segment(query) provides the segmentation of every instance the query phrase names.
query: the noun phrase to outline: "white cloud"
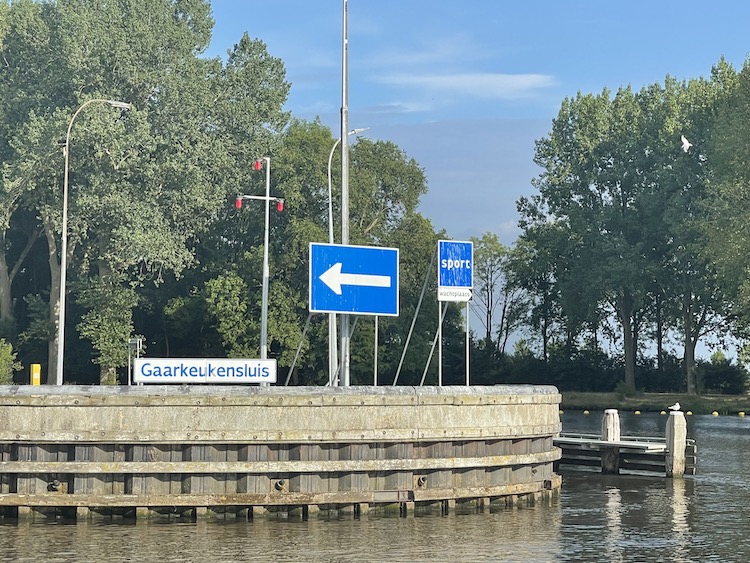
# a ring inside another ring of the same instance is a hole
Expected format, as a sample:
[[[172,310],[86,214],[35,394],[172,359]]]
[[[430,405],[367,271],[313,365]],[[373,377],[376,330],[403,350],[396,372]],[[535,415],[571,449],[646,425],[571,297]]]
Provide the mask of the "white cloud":
[[[552,76],[541,74],[470,73],[469,73],[433,75],[399,74],[382,75],[374,79],[379,82],[391,85],[410,87],[457,94],[462,96],[485,99],[515,99],[527,97],[537,91],[551,87],[555,85],[555,81]]]

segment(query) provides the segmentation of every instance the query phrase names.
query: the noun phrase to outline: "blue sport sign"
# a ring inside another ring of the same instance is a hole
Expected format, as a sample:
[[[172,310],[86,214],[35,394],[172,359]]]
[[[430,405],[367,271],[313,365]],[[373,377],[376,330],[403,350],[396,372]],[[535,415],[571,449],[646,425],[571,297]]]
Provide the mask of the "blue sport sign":
[[[398,249],[377,247],[310,243],[309,296],[309,311],[315,313],[344,313],[366,315],[398,316],[399,304],[399,278]]]
[[[472,300],[473,291],[473,242],[439,240],[438,245],[438,300],[464,302]]]

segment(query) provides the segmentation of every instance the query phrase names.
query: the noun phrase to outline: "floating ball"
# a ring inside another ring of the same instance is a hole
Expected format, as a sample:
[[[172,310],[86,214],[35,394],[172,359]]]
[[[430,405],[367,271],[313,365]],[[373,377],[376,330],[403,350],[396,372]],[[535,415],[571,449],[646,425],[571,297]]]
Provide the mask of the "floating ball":
[[[719,413],[717,411],[713,411],[711,414],[716,417],[717,416],[719,416]]]
[[[584,410],[583,413],[584,415],[588,415],[590,414],[589,410]]]

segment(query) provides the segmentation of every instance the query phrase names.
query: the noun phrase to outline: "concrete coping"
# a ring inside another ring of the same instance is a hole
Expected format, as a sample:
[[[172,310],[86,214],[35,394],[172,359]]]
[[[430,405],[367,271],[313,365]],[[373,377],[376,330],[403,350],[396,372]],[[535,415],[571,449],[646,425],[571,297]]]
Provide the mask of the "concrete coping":
[[[102,396],[127,396],[216,397],[228,396],[235,397],[300,397],[305,396],[340,397],[368,395],[372,396],[393,397],[466,396],[481,397],[502,395],[523,396],[558,395],[558,389],[550,385],[504,385],[482,386],[354,386],[346,387],[300,386],[277,386],[261,387],[253,385],[148,385],[123,386],[43,385],[39,386],[23,385],[0,385],[0,397],[83,396],[91,397]]]

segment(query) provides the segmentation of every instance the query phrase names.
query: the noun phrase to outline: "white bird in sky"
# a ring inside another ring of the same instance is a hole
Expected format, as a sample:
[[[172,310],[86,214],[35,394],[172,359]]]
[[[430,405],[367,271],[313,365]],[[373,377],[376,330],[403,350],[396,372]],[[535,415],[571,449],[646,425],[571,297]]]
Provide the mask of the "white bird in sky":
[[[687,153],[692,146],[693,146],[684,135],[681,135],[682,148],[685,153]]]
[[[676,403],[668,407],[670,410],[675,411],[679,411],[681,407],[679,402],[676,402]]]

